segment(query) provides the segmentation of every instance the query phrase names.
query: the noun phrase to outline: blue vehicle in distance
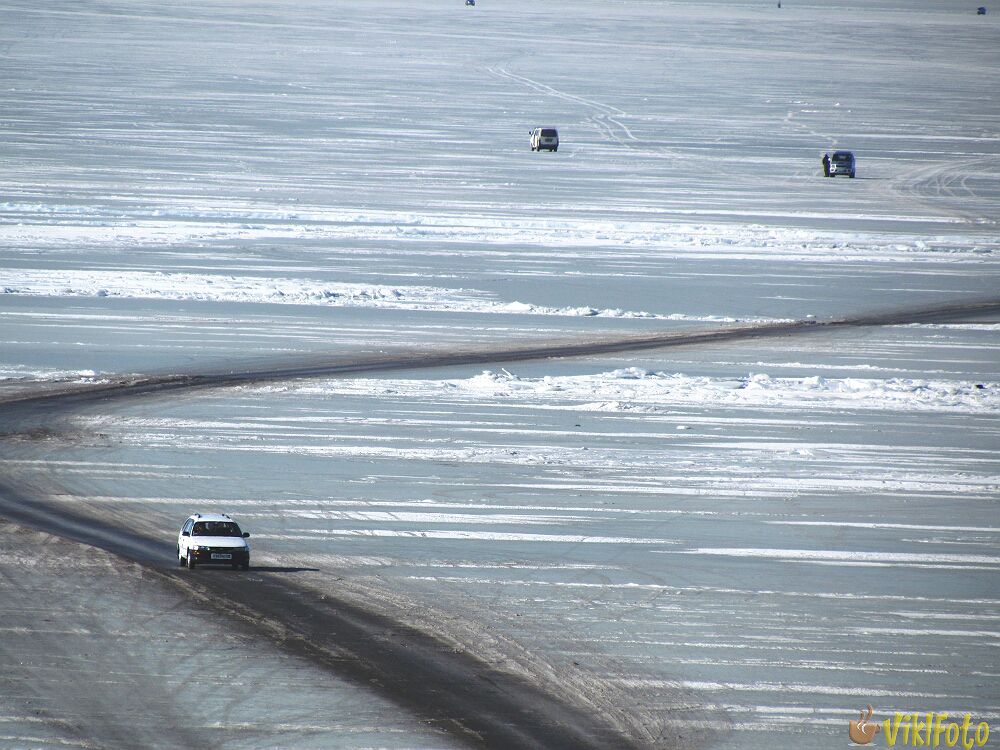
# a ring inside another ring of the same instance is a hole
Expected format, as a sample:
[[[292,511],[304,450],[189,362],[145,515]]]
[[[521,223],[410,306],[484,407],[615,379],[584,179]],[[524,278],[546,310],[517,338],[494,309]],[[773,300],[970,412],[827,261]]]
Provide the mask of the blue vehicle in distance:
[[[856,173],[856,159],[854,153],[850,151],[835,151],[830,160],[830,169],[829,176],[846,175],[851,178],[854,178]]]

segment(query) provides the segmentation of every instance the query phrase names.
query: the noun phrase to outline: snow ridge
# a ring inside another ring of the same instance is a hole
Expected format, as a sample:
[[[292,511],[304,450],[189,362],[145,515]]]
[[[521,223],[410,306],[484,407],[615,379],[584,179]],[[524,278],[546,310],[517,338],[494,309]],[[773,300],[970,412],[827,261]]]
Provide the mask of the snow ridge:
[[[530,404],[585,411],[623,411],[654,412],[674,407],[702,404],[706,406],[828,410],[853,409],[900,410],[985,413],[1000,413],[1000,383],[897,378],[774,377],[762,372],[729,378],[686,375],[631,367],[590,375],[523,378],[509,372],[487,370],[476,376],[459,380],[338,380],[298,386],[300,392],[335,393],[388,393],[415,398],[439,398],[443,391],[451,398],[479,401],[513,398]]]

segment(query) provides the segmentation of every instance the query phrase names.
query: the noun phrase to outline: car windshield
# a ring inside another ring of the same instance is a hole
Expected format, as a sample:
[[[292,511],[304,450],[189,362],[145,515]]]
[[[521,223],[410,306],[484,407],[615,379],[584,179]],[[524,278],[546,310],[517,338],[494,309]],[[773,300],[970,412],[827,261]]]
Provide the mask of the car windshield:
[[[832,158],[836,162],[849,162],[852,158],[853,155],[850,153],[835,153]]]
[[[554,129],[543,129],[541,132],[541,136],[546,137],[557,137],[557,131]]]
[[[193,528],[192,535],[197,536],[238,537],[242,537],[242,532],[235,522],[204,521],[196,523]]]

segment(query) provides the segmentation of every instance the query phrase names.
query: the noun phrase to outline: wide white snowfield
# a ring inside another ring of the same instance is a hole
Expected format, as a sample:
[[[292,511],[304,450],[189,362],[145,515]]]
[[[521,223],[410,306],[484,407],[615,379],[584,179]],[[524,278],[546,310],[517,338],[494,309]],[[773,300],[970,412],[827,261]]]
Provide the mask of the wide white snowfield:
[[[0,396],[136,374],[198,373],[318,356],[427,351],[836,318],[877,311],[968,303],[1000,297],[1000,17],[944,0],[713,0],[395,1],[3,0],[0,16]],[[171,545],[182,519],[195,510],[230,511],[251,533],[255,564],[296,571],[295,582],[367,604],[602,713],[646,747],[843,747],[848,723],[870,702],[879,720],[898,712],[942,711],[1000,724],[1000,659],[1000,318],[997,314],[878,327],[816,329],[799,335],[618,354],[271,383],[88,409],[42,439],[0,443],[2,474],[49,492],[52,506],[119,517]],[[217,747],[453,747],[457,741],[380,701],[357,713],[366,691],[261,646],[261,665],[244,671],[246,692],[228,696],[156,693],[163,716],[192,716],[181,732],[165,720],[143,746],[168,748],[193,737]],[[114,639],[138,572],[101,562],[69,584],[29,558],[23,538],[0,572],[11,581],[28,565],[32,585],[7,586],[0,622],[0,669],[13,687],[0,693],[0,747],[112,747],[58,719],[72,695],[51,685],[51,650],[52,632],[31,633],[32,591],[96,590],[114,611],[65,637]],[[140,606],[150,639],[129,638],[130,657],[69,659],[74,674],[113,673],[105,704],[154,683],[178,649],[170,595],[151,592]],[[256,679],[313,689],[301,710],[252,695]],[[858,178],[823,179],[819,157],[842,147],[858,154]],[[530,152],[529,129],[559,127],[559,152]],[[197,630],[198,611],[184,608],[185,633]]]

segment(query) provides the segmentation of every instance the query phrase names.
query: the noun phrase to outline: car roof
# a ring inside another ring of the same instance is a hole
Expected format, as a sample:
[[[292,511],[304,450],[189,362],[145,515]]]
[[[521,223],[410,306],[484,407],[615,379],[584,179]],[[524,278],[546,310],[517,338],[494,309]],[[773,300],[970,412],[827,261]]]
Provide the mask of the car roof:
[[[196,513],[188,517],[188,520],[203,521],[212,521],[231,522],[233,519],[226,514],[216,513]]]
[[[841,155],[839,156],[848,155],[853,156],[853,152],[844,150],[839,150],[834,152],[834,156],[836,156]]]

